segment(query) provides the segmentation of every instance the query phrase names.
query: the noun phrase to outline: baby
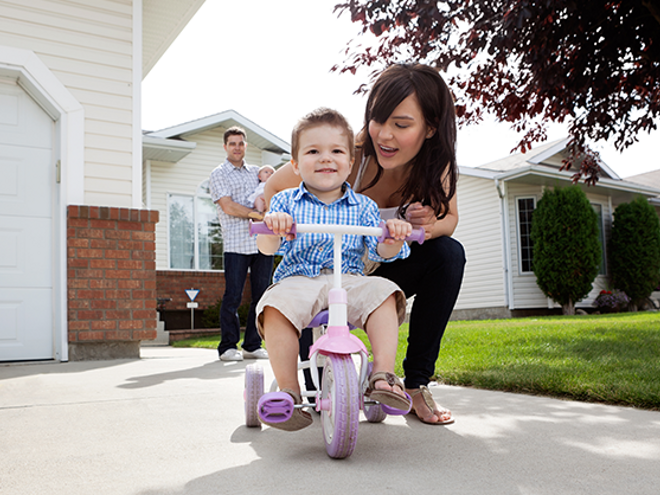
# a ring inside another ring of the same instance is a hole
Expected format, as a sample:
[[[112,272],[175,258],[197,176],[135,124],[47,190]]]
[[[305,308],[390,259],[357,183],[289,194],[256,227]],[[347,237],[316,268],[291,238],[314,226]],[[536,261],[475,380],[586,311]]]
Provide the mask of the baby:
[[[250,218],[261,220],[266,209],[266,206],[264,196],[264,190],[265,184],[270,177],[275,173],[275,169],[269,165],[264,165],[259,170],[258,177],[260,182],[253,192],[248,198],[248,201],[254,204],[254,208],[258,212],[251,213]]]

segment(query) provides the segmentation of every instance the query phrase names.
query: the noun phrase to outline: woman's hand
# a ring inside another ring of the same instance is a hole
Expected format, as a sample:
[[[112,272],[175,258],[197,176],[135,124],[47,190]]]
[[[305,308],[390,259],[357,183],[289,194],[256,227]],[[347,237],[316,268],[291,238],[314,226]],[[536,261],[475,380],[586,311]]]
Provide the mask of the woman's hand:
[[[430,239],[433,231],[434,226],[437,220],[433,210],[429,205],[424,206],[419,202],[415,202],[410,204],[406,210],[406,218],[414,228],[424,228],[425,232],[425,240]]]

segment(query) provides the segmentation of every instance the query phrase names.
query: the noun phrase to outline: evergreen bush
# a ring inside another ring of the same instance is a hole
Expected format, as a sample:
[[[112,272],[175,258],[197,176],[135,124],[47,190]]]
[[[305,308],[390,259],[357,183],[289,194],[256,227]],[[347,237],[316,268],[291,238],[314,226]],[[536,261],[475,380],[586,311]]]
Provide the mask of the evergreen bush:
[[[633,310],[654,291],[660,281],[660,222],[653,206],[643,197],[639,196],[630,203],[620,204],[615,210],[609,249],[610,268],[613,286],[623,291],[630,297]]]
[[[579,186],[575,185],[564,188],[547,189],[539,201],[532,220],[531,238],[533,246],[533,270],[537,278],[537,284],[545,295],[561,305],[564,314],[575,314],[575,303],[587,296],[592,289],[592,284],[598,273],[601,257],[601,250],[598,232],[597,215],[586,196]]]

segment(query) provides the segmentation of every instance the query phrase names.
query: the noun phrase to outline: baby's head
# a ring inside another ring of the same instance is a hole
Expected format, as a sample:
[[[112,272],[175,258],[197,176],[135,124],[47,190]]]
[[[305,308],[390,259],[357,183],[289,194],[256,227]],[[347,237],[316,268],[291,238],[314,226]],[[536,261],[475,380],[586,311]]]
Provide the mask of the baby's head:
[[[258,174],[259,181],[261,182],[265,182],[275,173],[275,169],[271,166],[269,165],[265,165],[261,167],[260,168]]]
[[[351,162],[354,158],[354,134],[350,125],[344,116],[335,110],[321,107],[304,116],[295,126],[292,132],[292,159],[299,162],[300,142],[300,137],[302,133],[312,128],[324,125],[340,129],[347,140],[347,147],[350,151],[350,156]]]

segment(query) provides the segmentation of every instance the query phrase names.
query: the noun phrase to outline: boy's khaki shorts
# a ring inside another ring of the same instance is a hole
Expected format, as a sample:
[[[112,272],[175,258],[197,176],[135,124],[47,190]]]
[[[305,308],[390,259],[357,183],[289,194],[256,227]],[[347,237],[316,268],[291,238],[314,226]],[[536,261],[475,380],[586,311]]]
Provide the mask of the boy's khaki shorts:
[[[268,288],[261,298],[256,308],[257,324],[260,335],[264,335],[263,323],[264,317],[263,312],[266,305],[275,308],[287,318],[300,333],[312,320],[315,315],[321,311],[328,308],[328,297],[329,291],[333,286],[333,273],[323,273],[317,277],[313,278],[302,276],[296,276],[288,277]],[[342,288],[346,290],[348,299],[347,310],[349,322],[355,326],[364,329],[369,315],[381,305],[391,294],[395,294],[399,326],[405,320],[406,302],[405,295],[395,283],[385,278],[374,276],[364,276],[352,274],[343,274],[342,279]]]

